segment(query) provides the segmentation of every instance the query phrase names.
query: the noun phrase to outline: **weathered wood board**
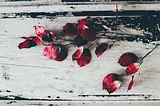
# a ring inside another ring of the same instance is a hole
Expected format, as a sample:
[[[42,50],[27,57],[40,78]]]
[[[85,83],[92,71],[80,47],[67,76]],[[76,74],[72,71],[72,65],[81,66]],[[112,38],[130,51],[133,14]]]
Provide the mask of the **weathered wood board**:
[[[18,49],[18,44],[23,41],[23,40],[18,37],[27,36],[31,36],[35,35],[34,26],[37,25],[42,25],[46,29],[54,31],[59,31],[66,22],[75,22],[79,19],[87,16],[74,16],[71,12],[92,11],[115,11],[115,3],[84,4],[82,5],[67,4],[60,2],[56,2],[50,0],[49,2],[42,1],[14,2],[0,2],[0,75],[0,93],[1,105],[11,104],[16,106],[21,105],[44,105],[48,106],[61,105],[77,105],[75,106],[83,105],[102,106],[106,104],[114,106],[115,105],[129,105],[134,106],[140,103],[145,106],[154,105],[159,106],[160,95],[160,77],[160,49],[158,48],[150,55],[145,60],[139,70],[141,74],[136,74],[135,81],[132,91],[126,92],[130,77],[125,78],[126,82],[122,84],[119,90],[109,96],[106,90],[102,90],[102,79],[109,73],[124,73],[125,68],[116,63],[123,52],[134,52],[142,56],[144,55],[155,46],[152,44],[144,44],[140,42],[117,41],[112,48],[104,53],[101,57],[97,58],[92,50],[93,58],[90,64],[84,67],[80,68],[76,63],[72,61],[71,57],[77,47],[72,47],[69,52],[69,55],[65,61],[61,62],[50,60],[43,56],[43,46],[39,46],[28,49]],[[160,4],[155,3],[147,4],[128,4],[125,2],[119,4],[120,11],[144,10],[152,11],[157,10],[155,14],[158,14],[160,9]],[[34,17],[28,16],[32,13],[49,13],[53,14],[59,12],[68,12],[64,15],[58,15],[52,16],[42,15]],[[17,15],[16,14],[27,13],[29,14]],[[75,9],[69,8],[71,7],[75,7]]]

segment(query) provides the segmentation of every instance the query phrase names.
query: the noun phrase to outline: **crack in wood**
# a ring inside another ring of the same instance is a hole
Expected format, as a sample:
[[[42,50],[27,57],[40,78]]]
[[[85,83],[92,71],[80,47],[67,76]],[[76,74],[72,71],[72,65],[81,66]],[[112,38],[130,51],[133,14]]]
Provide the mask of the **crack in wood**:
[[[17,66],[22,67],[28,67],[39,68],[50,69],[54,69],[56,68],[48,67],[37,66],[25,65],[16,64],[4,63],[0,63],[0,64],[5,65]]]

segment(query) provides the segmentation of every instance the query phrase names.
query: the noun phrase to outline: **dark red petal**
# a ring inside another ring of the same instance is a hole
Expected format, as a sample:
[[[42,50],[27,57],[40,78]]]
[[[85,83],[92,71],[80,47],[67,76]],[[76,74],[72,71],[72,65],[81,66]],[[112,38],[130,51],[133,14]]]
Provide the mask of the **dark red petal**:
[[[91,56],[81,56],[81,57],[77,59],[77,64],[81,67],[85,66],[90,63],[90,62],[92,58]]]
[[[127,91],[131,90],[134,82],[133,79],[134,79],[134,75],[133,74],[131,82],[129,83]]]
[[[91,53],[89,49],[83,49],[83,53],[82,54],[77,60],[77,64],[81,67],[85,66],[90,63],[90,62],[92,58]]]
[[[81,56],[83,52],[83,48],[81,48],[77,50],[76,51],[72,56],[72,60],[78,60],[76,59],[80,58],[80,56]]]
[[[56,45],[60,47],[58,48],[60,48],[58,54],[57,52],[57,56],[55,60],[58,61],[62,61],[66,59],[68,55],[68,50],[65,46],[58,44]]]
[[[56,41],[56,37],[54,33],[52,32],[48,32],[50,33],[50,37],[51,37],[53,41]]]
[[[42,44],[42,40],[38,37],[37,36],[33,36],[32,39],[33,41],[40,45]]]
[[[77,35],[77,24],[75,23],[68,23],[64,25],[63,28],[63,32],[68,36],[73,36]]]
[[[49,45],[44,48],[44,56],[49,57],[47,58],[52,59],[58,61],[62,61],[67,57],[68,53],[67,49],[63,46],[61,45],[57,45],[59,44],[55,45]]]
[[[42,40],[50,42],[56,41],[56,37],[53,32],[47,31],[46,30],[46,34],[42,36]]]
[[[19,49],[28,48],[32,47],[37,45],[37,43],[32,40],[25,40],[25,41],[21,43],[18,45]]]
[[[129,65],[126,70],[127,75],[131,75],[136,73],[136,71],[137,73],[140,65],[139,63],[133,63]]]
[[[132,63],[134,63],[138,61],[138,56],[136,54],[129,52],[122,54],[119,59],[118,63],[122,66],[127,66],[131,64]]]
[[[113,73],[109,74],[103,79],[103,84],[102,85],[103,89],[107,90],[109,93],[113,93],[115,91],[120,87],[121,81],[120,75]]]
[[[74,45],[77,45],[78,47],[84,45],[85,45],[89,42],[83,38],[84,37],[78,36],[74,38]]]
[[[83,19],[78,20],[78,24],[80,24],[87,25],[87,26],[91,24],[92,24],[92,18],[88,17]]]
[[[85,29],[89,29],[89,27],[85,25],[81,24],[79,24],[77,28],[77,29],[79,33],[83,30]]]
[[[102,55],[108,48],[108,44],[106,43],[102,43],[99,45],[98,46],[95,51],[95,53],[97,56],[98,57]]]
[[[37,35],[42,38],[44,34],[45,36],[46,34],[46,30],[41,26],[35,26],[35,30]]]
[[[42,44],[42,40],[38,37],[36,36],[24,37],[26,36],[20,38],[22,38],[28,40],[32,40],[38,44],[41,45]]]
[[[96,32],[94,30],[90,29],[83,29],[85,30],[80,30],[82,31],[78,34],[81,36],[86,40],[89,41],[93,41],[97,39],[96,34]]]

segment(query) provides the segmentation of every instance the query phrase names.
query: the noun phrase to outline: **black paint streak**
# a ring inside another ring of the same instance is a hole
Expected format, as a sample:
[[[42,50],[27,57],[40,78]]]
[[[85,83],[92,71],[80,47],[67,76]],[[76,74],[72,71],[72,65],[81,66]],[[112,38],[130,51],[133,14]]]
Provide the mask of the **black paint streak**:
[[[80,97],[93,97],[91,96],[96,97],[123,97],[128,96],[126,97],[139,96],[143,96],[141,97],[147,96],[143,94],[125,94],[123,95],[77,95]],[[148,96],[152,96],[153,95],[146,95]]]
[[[7,16],[7,14],[5,13],[2,14],[3,18],[13,18],[20,17],[33,18],[37,18],[50,17],[54,18],[53,17],[61,16],[65,16],[67,15],[68,17],[68,14],[72,14],[72,16],[115,16],[116,13],[113,11],[85,11],[75,12],[66,11],[62,12],[33,12],[27,13],[28,12],[17,13],[12,13],[16,15],[11,16]],[[136,10],[130,11],[130,10],[128,11],[119,11],[119,16],[134,16],[149,15],[156,15],[160,14],[160,11],[146,10],[148,11],[142,10]]]
[[[69,99],[58,99],[60,98],[56,99],[58,98],[54,99],[40,99],[28,98],[17,96],[11,95],[7,95],[9,96],[0,96],[0,100],[24,100],[37,101],[73,101]]]
[[[84,11],[82,12],[73,12],[71,13],[75,16],[115,16],[116,13],[113,11]],[[119,11],[118,15],[119,13],[119,16],[123,16],[138,15],[158,15],[160,12],[160,11],[152,11],[146,10],[148,11],[140,10],[135,11],[137,10],[131,10],[127,11]]]
[[[108,99],[104,100],[98,100],[100,99],[95,100],[89,99],[91,100],[86,100],[79,98],[81,99],[72,99],[74,100],[70,99],[36,99],[32,98],[34,99],[31,98],[31,99],[23,97],[11,95],[2,97],[0,97],[0,100],[12,100],[12,102],[8,102],[8,104],[15,103],[14,101],[43,101],[41,102],[46,101],[159,101],[160,99],[146,99],[145,96],[148,96],[149,97],[153,95],[136,94],[131,94],[129,95],[77,95],[80,97],[87,97],[91,96],[98,97],[119,97],[117,98],[125,96],[127,97],[136,96],[140,96],[145,98],[143,99],[134,99],[120,100],[112,99],[114,100],[106,100]],[[51,104],[50,104],[51,106],[53,105]],[[29,104],[32,105],[34,104]],[[35,105],[37,105],[36,103]]]
[[[7,90],[5,91],[10,93],[12,91],[9,90]]]
[[[90,2],[90,0],[60,0],[63,2]]]
[[[15,101],[11,101],[6,104],[9,104],[18,103]]]

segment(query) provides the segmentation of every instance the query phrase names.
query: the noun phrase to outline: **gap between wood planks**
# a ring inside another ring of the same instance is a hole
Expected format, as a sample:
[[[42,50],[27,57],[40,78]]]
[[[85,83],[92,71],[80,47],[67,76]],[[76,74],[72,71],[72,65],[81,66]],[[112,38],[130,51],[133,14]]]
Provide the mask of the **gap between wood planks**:
[[[4,96],[0,96],[0,100],[12,100],[25,101],[29,101],[27,100],[32,101],[159,101],[160,99],[153,98],[149,98],[153,95],[138,94],[124,94],[120,95],[121,94],[117,95],[79,95],[77,96],[82,98],[74,99],[62,99],[58,98],[54,99],[43,99],[29,98],[17,96],[12,95]],[[115,99],[118,97],[143,97],[138,99],[132,99],[134,98],[130,99],[121,100],[117,99],[119,100]],[[99,99],[97,99],[84,99],[86,100],[82,99],[85,97],[95,97]],[[115,97],[116,98],[111,100],[105,99],[104,98],[104,97],[113,97],[111,98]],[[102,97],[104,99],[100,99],[98,98]]]

